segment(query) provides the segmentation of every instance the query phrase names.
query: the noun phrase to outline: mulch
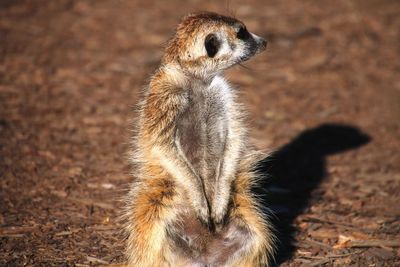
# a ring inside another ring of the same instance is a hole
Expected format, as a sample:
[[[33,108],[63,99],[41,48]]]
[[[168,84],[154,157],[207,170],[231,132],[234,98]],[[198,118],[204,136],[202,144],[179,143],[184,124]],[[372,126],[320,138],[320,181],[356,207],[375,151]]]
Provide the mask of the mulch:
[[[228,79],[239,88],[241,99],[248,111],[251,142],[259,149],[272,154],[258,167],[270,176],[262,182],[265,204],[274,214],[271,218],[279,237],[276,262],[282,266],[400,266],[400,9],[399,1],[354,0],[328,1],[219,1],[113,1],[99,0],[77,1],[72,0],[42,1],[4,0],[0,4],[0,266],[89,266],[123,262],[124,243],[118,216],[123,205],[121,201],[132,179],[126,155],[129,145],[131,122],[141,89],[159,63],[165,42],[171,35],[181,16],[195,10],[211,10],[236,16],[245,22],[249,29],[269,40],[267,51],[241,66],[235,67],[227,72]]]

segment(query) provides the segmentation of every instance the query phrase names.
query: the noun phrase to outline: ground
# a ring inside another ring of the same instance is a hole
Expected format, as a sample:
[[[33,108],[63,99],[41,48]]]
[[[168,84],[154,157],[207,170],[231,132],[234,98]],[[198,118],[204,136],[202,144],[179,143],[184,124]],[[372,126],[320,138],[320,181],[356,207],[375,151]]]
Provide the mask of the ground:
[[[371,0],[307,1],[172,1],[76,1],[72,0],[42,1],[2,0],[0,7],[0,266],[87,266],[124,262],[123,251],[124,247],[118,217],[123,204],[120,200],[125,194],[132,178],[126,155],[129,148],[131,122],[141,89],[159,63],[165,43],[182,15],[194,10],[211,10],[236,16],[245,22],[250,30],[267,38],[269,42],[267,51],[246,63],[229,70],[226,75],[240,92],[242,101],[247,109],[250,139],[257,148],[273,155],[259,166],[270,176],[262,185],[267,189],[265,203],[275,214],[272,218],[279,239],[277,263],[283,266],[400,266],[400,2]]]

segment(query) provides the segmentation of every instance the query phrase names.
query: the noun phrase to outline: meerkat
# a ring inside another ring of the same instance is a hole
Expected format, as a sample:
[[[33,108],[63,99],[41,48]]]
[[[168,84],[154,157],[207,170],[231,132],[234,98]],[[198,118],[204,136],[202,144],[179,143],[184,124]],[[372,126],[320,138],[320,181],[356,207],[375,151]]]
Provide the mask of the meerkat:
[[[127,238],[126,252],[129,266],[267,266],[273,254],[273,234],[270,226],[261,213],[259,205],[251,190],[257,177],[252,170],[257,153],[250,151],[246,142],[246,129],[243,122],[243,112],[236,100],[236,92],[222,76],[224,70],[246,60],[266,49],[266,40],[248,31],[242,22],[234,18],[213,13],[203,12],[189,15],[183,18],[167,47],[160,66],[152,77],[139,106],[139,118],[134,139],[131,159],[134,164],[135,180],[131,186],[124,215]]]

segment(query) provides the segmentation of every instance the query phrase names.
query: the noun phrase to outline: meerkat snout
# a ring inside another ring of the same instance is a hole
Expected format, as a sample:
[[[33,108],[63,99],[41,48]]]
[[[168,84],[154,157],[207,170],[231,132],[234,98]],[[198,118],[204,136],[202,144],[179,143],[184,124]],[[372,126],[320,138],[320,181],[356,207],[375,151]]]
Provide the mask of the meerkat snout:
[[[266,49],[267,45],[267,41],[263,38],[253,34],[254,36],[252,37],[256,40],[257,46],[257,52],[255,53],[260,53],[264,51]]]
[[[253,33],[249,32],[247,30],[245,25],[241,25],[237,31],[237,38],[242,41],[246,43],[244,44],[245,48],[240,60],[239,64],[241,61],[245,61],[249,59],[253,56],[264,51],[265,50],[267,45],[267,41],[263,38]]]
[[[248,32],[248,31],[245,25],[241,25],[237,31],[237,38],[241,40],[246,41],[249,45],[250,46],[250,50],[255,53],[253,55],[261,52],[265,50],[267,45],[267,41],[263,38],[253,33]]]

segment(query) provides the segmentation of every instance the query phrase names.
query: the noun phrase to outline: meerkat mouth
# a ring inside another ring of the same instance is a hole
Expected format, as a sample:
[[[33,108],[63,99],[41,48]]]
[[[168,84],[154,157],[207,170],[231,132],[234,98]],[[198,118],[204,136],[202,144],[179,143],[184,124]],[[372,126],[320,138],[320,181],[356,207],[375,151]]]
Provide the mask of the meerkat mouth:
[[[258,44],[255,43],[255,44],[248,47],[247,52],[247,53],[240,57],[238,61],[238,63],[246,61],[253,57],[253,56],[262,52],[266,49],[266,45],[260,44],[262,45]]]

